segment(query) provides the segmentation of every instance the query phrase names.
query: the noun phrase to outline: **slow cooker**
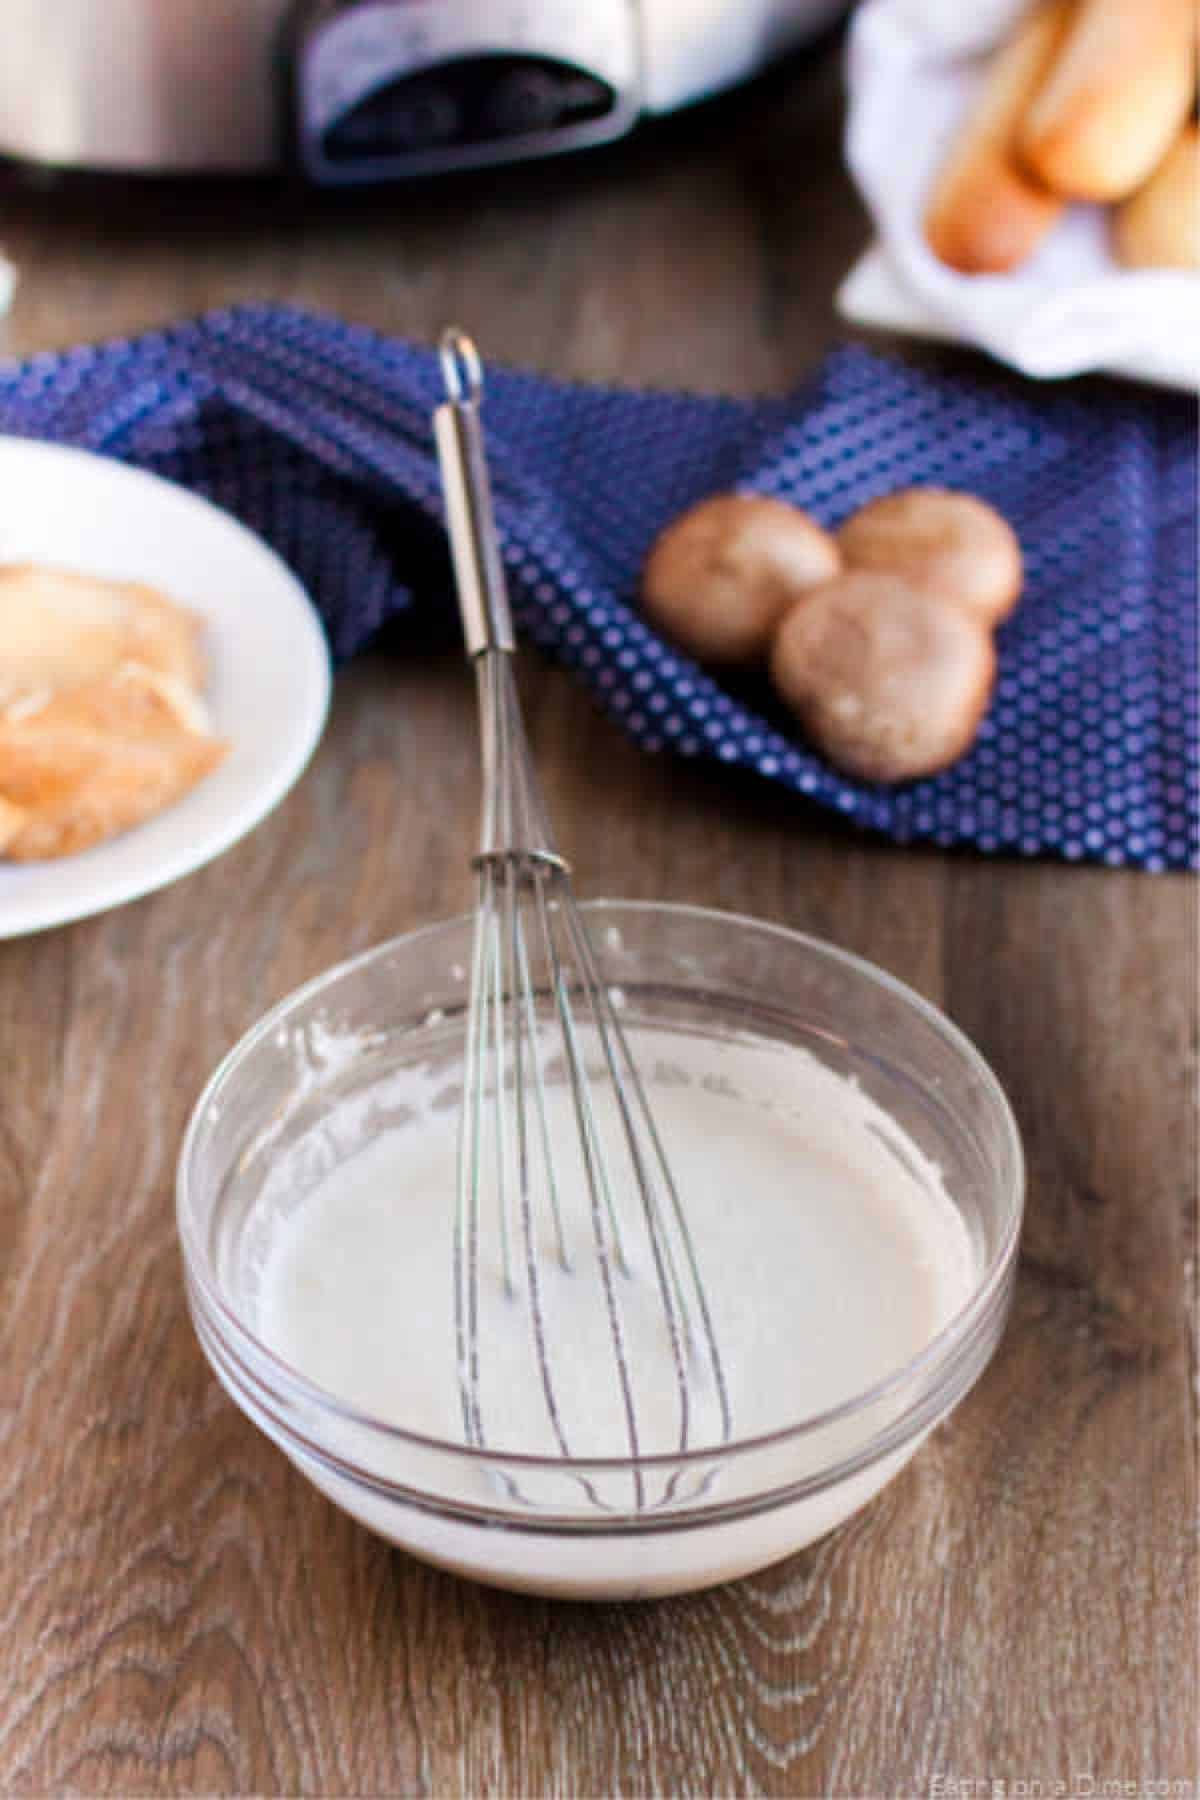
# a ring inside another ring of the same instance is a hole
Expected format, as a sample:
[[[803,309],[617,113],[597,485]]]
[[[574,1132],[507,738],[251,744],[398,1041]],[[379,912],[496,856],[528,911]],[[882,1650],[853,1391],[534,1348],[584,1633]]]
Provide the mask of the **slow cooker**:
[[[846,0],[50,0],[0,0],[5,45],[0,61],[0,155],[50,167],[124,171],[263,171],[293,165],[314,183],[338,185],[480,165],[561,151],[624,135],[644,115],[666,112],[738,82],[829,24]]]

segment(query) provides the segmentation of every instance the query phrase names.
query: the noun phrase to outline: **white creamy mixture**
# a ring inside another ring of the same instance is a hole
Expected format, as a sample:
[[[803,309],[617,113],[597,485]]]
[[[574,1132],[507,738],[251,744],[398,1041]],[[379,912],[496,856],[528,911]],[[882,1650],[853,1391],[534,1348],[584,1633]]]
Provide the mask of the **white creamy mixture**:
[[[977,1274],[977,1252],[935,1169],[880,1107],[805,1052],[756,1041],[723,1042],[659,1031],[631,1032],[686,1212],[709,1301],[736,1439],[776,1430],[848,1400],[898,1368],[933,1337],[967,1299]],[[464,1427],[452,1297],[458,1111],[444,1104],[415,1106],[411,1121],[374,1135],[278,1208],[259,1273],[257,1311],[261,1337],[287,1362],[354,1407],[423,1434],[462,1442]],[[574,1456],[626,1454],[628,1427],[569,1092],[558,1085],[549,1092],[549,1116],[573,1271],[558,1268],[538,1160],[534,1157],[537,1293],[557,1411]],[[517,1296],[504,1294],[494,1191],[482,1195],[479,1272],[479,1406],[483,1437],[492,1448],[554,1455],[557,1447],[538,1361],[521,1218],[514,1219]],[[614,1278],[640,1450],[667,1453],[680,1447],[680,1397],[648,1240],[618,1161],[615,1186],[633,1274]],[[699,1346],[689,1365],[689,1444],[719,1443],[722,1419],[695,1300],[690,1308]],[[485,1140],[483,1166],[495,1167],[495,1144]]]

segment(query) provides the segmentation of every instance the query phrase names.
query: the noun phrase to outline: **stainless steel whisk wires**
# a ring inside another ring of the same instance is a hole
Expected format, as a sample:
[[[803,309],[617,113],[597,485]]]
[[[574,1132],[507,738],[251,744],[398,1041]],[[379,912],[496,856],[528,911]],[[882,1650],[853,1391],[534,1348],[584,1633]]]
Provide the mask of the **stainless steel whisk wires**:
[[[702,1370],[720,1418],[720,1442],[731,1434],[730,1397],[692,1237],[642,1080],[571,890],[569,867],[556,848],[534,771],[512,673],[515,641],[493,516],[480,419],[483,370],[475,345],[452,328],[441,339],[440,357],[447,398],[433,418],[466,649],[476,666],[483,784],[478,896],[467,1019],[453,1259],[455,1340],[465,1435],[471,1444],[488,1447],[481,1402],[481,1257],[485,1190],[495,1194],[503,1288],[513,1304],[521,1300],[520,1264],[540,1385],[553,1438],[562,1457],[580,1456],[563,1412],[547,1331],[539,1238],[548,1239],[561,1272],[571,1275],[561,1175],[547,1104],[548,1068],[564,1066],[578,1138],[578,1155],[630,1458],[642,1453],[635,1378],[621,1302],[621,1286],[636,1279],[622,1218],[640,1220],[662,1313],[678,1407],[677,1449],[688,1450],[692,1437],[692,1387]],[[602,1129],[597,1083],[607,1084],[617,1128]],[[635,1505],[646,1503],[641,1471],[635,1468]],[[490,1136],[494,1164],[484,1172],[485,1143]],[[588,1036],[600,1064],[588,1069]]]

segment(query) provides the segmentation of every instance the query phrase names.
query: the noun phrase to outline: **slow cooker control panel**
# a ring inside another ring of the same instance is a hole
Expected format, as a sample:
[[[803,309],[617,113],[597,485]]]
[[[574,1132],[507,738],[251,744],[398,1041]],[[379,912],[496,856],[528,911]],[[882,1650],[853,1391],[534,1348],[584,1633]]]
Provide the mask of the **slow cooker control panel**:
[[[540,155],[621,135],[635,121],[640,105],[636,20],[629,0],[365,0],[331,11],[324,5],[295,46],[296,137],[301,164],[309,178],[324,185],[366,182]]]

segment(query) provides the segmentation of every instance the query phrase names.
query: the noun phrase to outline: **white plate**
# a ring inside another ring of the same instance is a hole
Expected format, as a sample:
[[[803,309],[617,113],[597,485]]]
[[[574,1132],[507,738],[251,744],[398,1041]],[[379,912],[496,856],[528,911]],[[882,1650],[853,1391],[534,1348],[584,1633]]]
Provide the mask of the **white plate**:
[[[224,763],[175,805],[124,835],[72,857],[21,865],[0,861],[0,938],[12,937],[87,916],[144,895],[196,869],[232,845],[274,808],[301,773],[320,738],[330,694],[329,656],[320,623],[302,586],[273,551],[245,527],[209,503],[158,477],[88,453],[11,437],[0,437],[0,559],[43,561],[105,577],[144,581],[158,587],[205,618],[209,676],[205,694],[216,732],[231,744]]]

